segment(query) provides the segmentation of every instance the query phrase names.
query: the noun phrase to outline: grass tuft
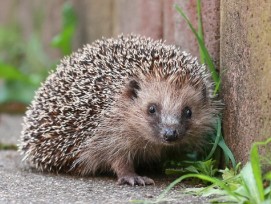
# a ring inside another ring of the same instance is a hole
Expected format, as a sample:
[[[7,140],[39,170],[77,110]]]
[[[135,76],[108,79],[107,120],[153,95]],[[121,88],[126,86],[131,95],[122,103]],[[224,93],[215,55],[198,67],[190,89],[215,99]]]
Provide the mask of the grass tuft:
[[[200,57],[202,60],[202,62],[206,64],[210,70],[211,71],[211,75],[215,84],[215,90],[217,90],[218,92],[220,85],[220,78],[217,71],[216,72],[215,66],[207,49],[205,45],[203,37],[202,26],[201,17],[199,19],[199,31],[197,32],[190,21],[181,8],[177,5],[176,4],[175,8],[180,14],[184,19],[189,26],[191,30],[195,36],[197,40],[199,47],[200,53]],[[198,12],[201,12],[200,5],[200,0],[198,0],[197,3]],[[198,13],[198,16],[201,16],[201,14],[202,13]]]

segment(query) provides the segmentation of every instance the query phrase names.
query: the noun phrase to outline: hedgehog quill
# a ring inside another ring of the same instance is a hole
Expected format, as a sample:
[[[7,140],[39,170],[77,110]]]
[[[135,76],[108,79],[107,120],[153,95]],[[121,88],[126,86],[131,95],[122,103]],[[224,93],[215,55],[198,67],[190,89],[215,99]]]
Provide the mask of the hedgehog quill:
[[[217,115],[220,111],[220,102],[213,95],[213,84],[208,70],[189,54],[172,45],[167,45],[162,42],[135,35],[121,36],[115,39],[106,39],[98,40],[62,60],[55,72],[52,72],[36,93],[34,98],[26,113],[24,119],[19,148],[24,156],[23,160],[28,162],[33,167],[42,171],[61,172],[82,175],[93,175],[98,172],[111,171],[118,176],[118,184],[141,185],[155,184],[152,179],[144,176],[140,176],[134,171],[139,164],[146,164],[160,159],[169,149],[200,148],[205,144],[205,135],[213,131]]]

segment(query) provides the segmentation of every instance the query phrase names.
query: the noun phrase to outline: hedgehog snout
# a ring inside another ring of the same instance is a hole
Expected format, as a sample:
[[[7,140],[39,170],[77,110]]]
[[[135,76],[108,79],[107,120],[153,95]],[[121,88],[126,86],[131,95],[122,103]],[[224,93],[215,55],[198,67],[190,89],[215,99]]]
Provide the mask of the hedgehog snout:
[[[164,140],[168,142],[172,142],[177,140],[177,138],[178,138],[176,129],[172,128],[170,128],[166,127],[168,128],[163,128],[161,132],[162,135]]]
[[[181,124],[179,118],[170,114],[165,114],[161,116],[160,130],[160,138],[165,142],[170,143],[174,142],[178,140],[182,134],[179,134],[183,132],[182,129],[183,129]]]

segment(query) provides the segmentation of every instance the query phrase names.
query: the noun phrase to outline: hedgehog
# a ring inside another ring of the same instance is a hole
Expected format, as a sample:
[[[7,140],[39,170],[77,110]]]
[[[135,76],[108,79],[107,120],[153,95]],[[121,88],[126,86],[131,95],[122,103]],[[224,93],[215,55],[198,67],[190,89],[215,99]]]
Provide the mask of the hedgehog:
[[[221,105],[214,93],[213,83],[208,69],[189,54],[180,50],[177,46],[165,44],[162,40],[155,40],[137,35],[122,35],[114,38],[98,40],[85,46],[69,56],[64,58],[37,91],[34,98],[25,115],[19,148],[23,155],[23,161],[27,161],[30,166],[42,171],[73,174],[78,175],[95,175],[101,172],[113,172],[117,177],[117,184],[140,185],[147,185],[154,184],[153,180],[145,176],[139,176],[136,172],[136,168],[140,165],[147,165],[154,161],[158,161],[171,150],[200,149],[206,145],[206,136],[213,131]]]

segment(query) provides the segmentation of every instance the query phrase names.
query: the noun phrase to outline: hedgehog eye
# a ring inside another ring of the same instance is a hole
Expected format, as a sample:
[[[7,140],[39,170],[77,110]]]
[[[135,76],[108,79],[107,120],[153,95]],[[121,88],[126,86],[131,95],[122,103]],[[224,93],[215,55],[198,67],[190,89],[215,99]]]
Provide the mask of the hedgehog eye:
[[[184,118],[190,119],[192,116],[192,111],[189,107],[185,107],[183,110],[183,115],[186,117]]]
[[[150,105],[152,106],[149,106],[148,112],[151,114],[154,114],[156,111],[156,106],[154,105]]]

